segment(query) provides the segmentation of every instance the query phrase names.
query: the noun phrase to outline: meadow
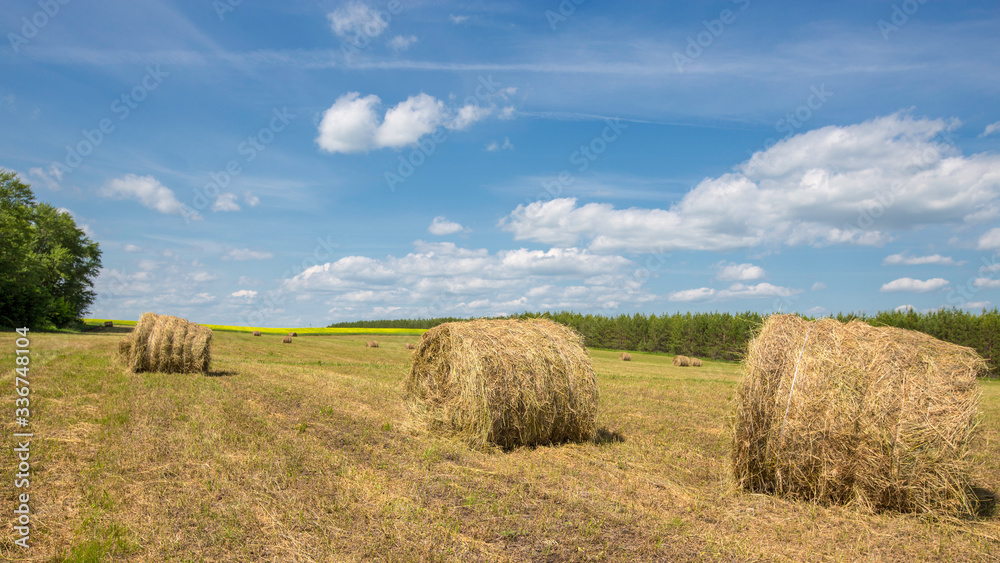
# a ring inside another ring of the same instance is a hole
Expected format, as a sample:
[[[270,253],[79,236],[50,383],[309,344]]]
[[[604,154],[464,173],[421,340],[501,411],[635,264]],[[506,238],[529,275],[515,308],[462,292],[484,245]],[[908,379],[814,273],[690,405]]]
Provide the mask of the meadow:
[[[207,375],[127,374],[112,362],[113,349],[129,329],[119,326],[80,333],[30,333],[33,528],[28,551],[12,544],[14,459],[9,450],[0,458],[0,559],[55,562],[128,561],[854,561],[1000,561],[1000,518],[964,519],[890,513],[861,514],[848,508],[797,502],[735,490],[729,472],[729,416],[740,369],[737,363],[706,361],[701,368],[673,367],[672,356],[632,352],[632,362],[620,362],[617,351],[590,349],[600,389],[599,438],[593,442],[501,451],[475,451],[453,440],[408,432],[400,384],[409,368],[411,335],[380,334],[378,349],[363,346],[372,336],[343,334],[304,335],[284,345],[276,334],[253,337],[244,330],[214,334],[212,371]],[[1000,444],[1000,382],[982,381],[983,440],[976,449],[983,465],[981,484],[995,490],[1000,484],[1000,463],[994,454]],[[0,333],[3,444],[13,445],[15,333]]]

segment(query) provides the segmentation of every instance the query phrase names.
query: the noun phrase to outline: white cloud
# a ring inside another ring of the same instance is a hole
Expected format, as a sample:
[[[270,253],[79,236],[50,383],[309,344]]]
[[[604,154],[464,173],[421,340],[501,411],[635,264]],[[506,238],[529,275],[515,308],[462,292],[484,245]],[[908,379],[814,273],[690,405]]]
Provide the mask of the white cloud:
[[[126,244],[124,248],[125,251],[128,252],[132,253],[139,252],[142,250],[139,246],[132,244]]]
[[[827,309],[821,306],[815,306],[805,311],[808,314],[814,316],[820,316],[826,313]]]
[[[354,36],[363,35],[373,38],[379,36],[388,26],[388,21],[379,16],[379,11],[361,2],[353,1],[345,4],[327,15],[331,28],[336,35],[343,38]]]
[[[1000,249],[1000,228],[993,228],[981,236],[978,242],[978,249],[983,250],[989,250]]]
[[[949,281],[941,278],[933,278],[926,281],[905,277],[884,284],[879,291],[883,292],[905,292],[926,293],[938,290],[948,285]]]
[[[764,278],[766,274],[763,268],[749,263],[737,264],[725,262],[720,262],[717,266],[718,270],[717,279],[724,281],[750,281]]]
[[[982,138],[993,134],[1000,130],[1000,122],[994,122],[986,126],[984,130],[978,137]]]
[[[969,302],[965,303],[962,307],[963,309],[976,310],[988,309],[992,303],[989,301],[978,301],[976,302]]]
[[[273,258],[273,254],[265,251],[257,251],[249,249],[232,249],[222,256],[222,260],[244,261],[247,260],[264,260]]]
[[[230,294],[232,297],[236,298],[253,299],[259,292],[252,290],[247,290],[239,290]]]
[[[401,52],[406,50],[419,39],[414,35],[404,36],[398,35],[387,41],[387,46],[397,52]]]
[[[260,204],[260,199],[250,191],[244,191],[244,202],[251,207],[255,207]]]
[[[200,283],[215,280],[216,276],[208,272],[202,271],[198,271],[190,273],[186,276],[191,281]]]
[[[460,24],[470,19],[470,16],[464,15],[454,15],[449,15],[449,20],[454,24]]]
[[[976,278],[973,282],[973,286],[982,289],[996,289],[1000,288],[1000,280],[996,279],[982,277],[980,278]]]
[[[849,126],[829,126],[790,137],[759,153],[722,176],[703,180],[670,209],[618,208],[604,202],[579,205],[574,197],[520,205],[499,223],[503,229],[513,233],[516,240],[531,240],[554,245],[575,246],[587,240],[592,251],[658,252],[676,250],[729,250],[769,245],[883,244],[892,230],[914,228],[926,225],[976,223],[1000,217],[1000,193],[994,188],[1000,179],[1000,154],[982,153],[964,157],[954,147],[935,141],[935,136],[958,125],[953,121],[916,119],[902,112]]]
[[[210,209],[214,212],[231,212],[238,211],[241,209],[237,202],[238,196],[234,193],[221,193],[216,199]]]
[[[427,229],[429,233],[434,235],[443,236],[457,233],[469,230],[456,222],[449,221],[443,216],[438,216],[433,219],[432,223]]]
[[[512,105],[503,107],[498,116],[499,119],[504,120],[512,119],[516,110]]]
[[[786,297],[801,293],[801,290],[777,286],[767,283],[761,283],[754,285],[747,285],[740,283],[735,283],[726,289],[718,290],[706,287],[672,292],[667,298],[671,301],[687,302],[702,301],[722,301],[736,299],[749,299],[773,297]]]
[[[215,300],[215,296],[203,292],[199,293],[189,300],[191,304],[203,304],[211,302]]]
[[[385,148],[401,148],[415,144],[424,136],[432,133],[442,126],[454,130],[463,130],[490,115],[494,109],[492,102],[483,105],[469,104],[455,110],[448,107],[441,101],[425,93],[413,95],[386,111],[383,117],[379,117],[381,101],[377,95],[360,96],[359,92],[350,92],[341,96],[323,114],[316,141],[322,150],[333,153],[353,153]]]
[[[98,191],[100,196],[116,199],[132,199],[140,202],[143,206],[161,213],[181,215],[184,208],[171,189],[164,186],[152,176],[138,176],[131,173],[121,178],[113,179]],[[191,218],[201,218],[195,213]]]
[[[935,254],[927,256],[912,256],[905,252],[900,253],[887,256],[883,261],[883,265],[960,265],[965,262],[956,262],[953,258]]]
[[[823,290],[827,288],[827,285],[823,282],[815,282],[811,287],[811,291],[818,291]]]
[[[49,190],[57,191],[62,188],[59,184],[62,180],[63,174],[60,168],[55,165],[51,165],[47,170],[39,167],[34,167],[29,169],[29,175],[37,181],[45,185]]]
[[[911,304],[905,304],[895,308],[895,311],[899,312],[903,312],[914,311],[917,309]]]
[[[491,152],[501,150],[513,150],[514,147],[512,143],[510,142],[509,137],[505,137],[502,145],[496,141],[492,141],[486,146],[486,150]]]

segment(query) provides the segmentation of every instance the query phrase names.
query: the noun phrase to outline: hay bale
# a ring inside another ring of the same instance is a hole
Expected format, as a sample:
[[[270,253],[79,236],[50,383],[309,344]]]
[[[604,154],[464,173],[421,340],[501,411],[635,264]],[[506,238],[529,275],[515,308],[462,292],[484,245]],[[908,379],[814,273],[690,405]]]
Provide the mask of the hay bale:
[[[252,336],[258,337],[261,336],[261,332],[257,330],[253,330],[255,331],[252,331]]]
[[[691,358],[681,355],[676,355],[673,360],[673,365],[676,366],[687,367],[691,365]]]
[[[412,343],[408,343],[404,346],[409,350],[413,350],[416,349],[416,345]]]
[[[379,346],[377,342],[375,341],[370,341],[366,342],[366,347],[374,348],[378,348]]]
[[[133,331],[119,343],[118,358],[130,372],[155,372],[178,373],[208,372],[210,366],[211,356],[210,350],[212,335],[212,330],[177,317],[144,312]]]
[[[292,337],[289,335],[287,335],[282,338],[282,342],[286,344],[292,343]]]
[[[625,352],[621,353],[620,358],[623,361],[631,361],[631,355],[628,353],[623,353]]]
[[[745,489],[826,503],[851,504],[868,511],[935,512],[970,512],[969,483],[973,468],[967,451],[976,434],[979,392],[976,377],[986,371],[986,364],[972,349],[950,344],[918,332],[886,327],[873,327],[859,320],[844,324],[830,318],[811,322],[792,315],[770,316],[749,348],[735,402],[732,466],[737,484]]]
[[[690,366],[695,367],[702,367],[703,364],[701,359],[696,358],[689,358]]]
[[[506,448],[592,439],[595,432],[598,390],[590,359],[581,336],[570,328],[544,319],[526,320],[483,320],[443,323],[424,334],[413,356],[413,364],[404,384],[404,393],[412,425],[440,431],[460,437],[476,448],[492,444]]]
[[[298,336],[297,332],[291,332],[287,335],[290,337],[296,337]]]
[[[114,326],[113,323],[113,321],[105,321],[104,323],[104,327],[110,328]]]

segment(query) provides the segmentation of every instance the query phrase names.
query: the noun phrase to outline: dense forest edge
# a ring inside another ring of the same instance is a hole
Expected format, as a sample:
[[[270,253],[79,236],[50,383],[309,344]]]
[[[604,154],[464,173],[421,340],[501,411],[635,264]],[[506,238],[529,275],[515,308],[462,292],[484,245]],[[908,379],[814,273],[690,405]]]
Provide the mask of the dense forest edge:
[[[502,318],[546,318],[572,327],[583,335],[587,346],[598,348],[684,355],[717,360],[738,361],[742,359],[748,343],[763,323],[764,316],[756,312],[732,313],[680,313],[657,315],[633,314],[610,317],[563,311],[559,312],[527,312]],[[833,317],[843,322],[857,319],[875,326],[889,326],[919,331],[945,341],[973,348],[988,362],[991,377],[1000,376],[1000,312],[995,309],[975,314],[959,309],[943,309],[922,313],[914,311],[885,311],[870,315],[862,313],[840,313]],[[330,327],[357,328],[413,328],[428,329],[446,322],[468,320],[460,318],[444,318],[358,321],[331,324]]]

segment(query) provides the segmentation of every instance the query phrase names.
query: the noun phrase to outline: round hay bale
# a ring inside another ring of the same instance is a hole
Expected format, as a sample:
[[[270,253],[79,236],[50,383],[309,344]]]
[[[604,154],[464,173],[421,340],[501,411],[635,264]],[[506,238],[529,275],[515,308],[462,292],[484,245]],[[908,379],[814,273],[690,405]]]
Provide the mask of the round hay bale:
[[[144,312],[133,331],[119,343],[118,358],[130,372],[155,372],[178,373],[208,372],[210,365],[210,351],[212,330],[177,317]]]
[[[970,478],[974,469],[967,453],[975,436],[980,391],[976,379],[987,365],[972,349],[946,343],[921,333],[889,327],[873,327],[859,320],[844,324],[830,318],[810,322],[793,315],[773,315],[766,320],[758,336],[750,343],[735,401],[732,467],[737,484],[745,489],[832,504],[850,504],[869,511],[893,510],[903,512],[970,512]]]
[[[691,358],[681,355],[676,355],[673,360],[673,365],[676,366],[687,367],[691,365]]]
[[[252,336],[258,337],[261,336],[261,331],[255,330],[253,331],[252,332]]]
[[[413,350],[416,349],[416,345],[412,343],[408,343],[404,346],[409,350]]]
[[[297,332],[291,332],[287,335],[291,337],[296,337],[298,336]]]
[[[690,366],[695,367],[702,367],[703,364],[701,359],[695,358],[689,358],[690,364]]]
[[[479,448],[492,444],[504,448],[589,440],[595,433],[598,391],[590,359],[581,336],[572,329],[545,319],[526,320],[483,320],[445,323],[426,331],[414,353],[412,367],[404,383],[404,395],[413,425],[452,434]]]
[[[282,338],[282,342],[286,344],[292,343],[292,337],[289,335],[287,335]]]
[[[366,342],[366,347],[374,348],[378,348],[379,346],[377,342],[375,341],[370,341]]]
[[[631,361],[631,355],[628,353],[621,353],[620,358],[623,361]]]
[[[104,327],[110,328],[114,326],[113,321],[105,321],[104,323]]]

